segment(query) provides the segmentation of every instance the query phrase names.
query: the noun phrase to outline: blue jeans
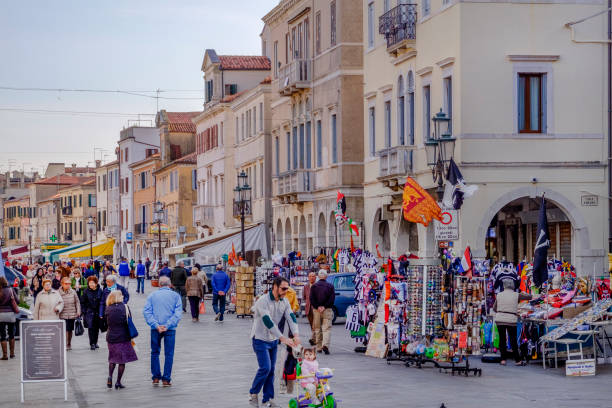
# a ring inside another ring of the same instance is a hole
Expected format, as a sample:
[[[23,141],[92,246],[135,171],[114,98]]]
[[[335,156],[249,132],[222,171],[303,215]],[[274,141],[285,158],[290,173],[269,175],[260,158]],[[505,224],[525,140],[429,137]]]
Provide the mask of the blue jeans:
[[[137,277],[137,293],[139,292],[144,294],[144,277]]]
[[[161,379],[170,382],[171,380],[171,375],[175,343],[175,330],[168,330],[160,334],[156,329],[151,329],[151,364],[152,380]],[[164,372],[162,376],[160,369],[160,358],[159,360],[162,338],[164,342],[164,354],[165,358],[164,365]]]
[[[263,389],[263,393],[262,404],[274,398],[274,374],[276,361],[278,340],[270,342],[252,338],[252,345],[258,361],[259,368],[254,379],[250,390],[250,394],[258,394]]]
[[[213,297],[212,301],[213,307],[215,314],[220,314],[220,319],[218,320],[223,321],[223,317],[225,310],[226,300],[226,296],[224,295],[218,295],[218,293],[213,293]]]

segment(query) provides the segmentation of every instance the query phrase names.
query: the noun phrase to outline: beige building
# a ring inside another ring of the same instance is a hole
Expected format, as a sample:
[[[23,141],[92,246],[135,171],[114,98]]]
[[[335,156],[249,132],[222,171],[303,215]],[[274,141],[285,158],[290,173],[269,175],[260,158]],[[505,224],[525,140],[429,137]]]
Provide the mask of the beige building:
[[[54,243],[55,239],[60,239],[60,216],[61,212],[60,203],[60,195],[59,193],[45,199],[41,200],[37,203],[37,227],[36,227],[38,243],[40,244],[49,243]]]
[[[414,5],[378,0],[362,1],[364,50],[363,126],[366,132],[363,142],[365,157],[364,179],[366,247],[372,251],[378,242],[384,254],[399,255],[408,251],[433,258],[437,251],[433,227],[408,225],[401,216],[401,189],[406,175],[410,175],[435,195],[435,187],[423,144],[434,131],[432,116],[441,109],[452,118],[448,130],[457,140],[453,156],[468,184],[479,185],[476,195],[466,200],[459,214],[459,239],[454,242],[459,251],[469,244],[475,257],[516,261],[532,258],[540,195],[545,193],[549,206],[548,214],[551,239],[550,254],[574,262],[579,273],[586,274],[607,270],[608,204],[606,168],[607,134],[605,102],[605,45],[596,42],[580,43],[582,39],[603,40],[606,28],[604,15],[586,21],[576,26],[575,42],[565,24],[596,13],[604,7],[602,2],[556,1],[537,4],[520,2],[421,0]]]
[[[95,177],[91,177],[86,181],[60,189],[59,195],[61,211],[60,224],[61,241],[74,243],[90,241],[87,225],[88,216],[96,217],[96,184]],[[95,242],[96,238],[94,235],[93,239]]]
[[[153,243],[158,241],[156,235],[151,234],[151,226],[154,219],[154,204],[156,200],[156,194],[155,173],[160,167],[161,161],[160,154],[156,153],[141,161],[135,163],[130,166],[133,176],[132,184],[134,188],[133,198],[134,206],[133,210],[135,218],[134,233],[135,257],[136,261],[140,259],[144,261],[148,257],[151,259],[157,259],[157,247],[154,248]]]
[[[3,206],[4,217],[3,218],[4,241],[5,246],[10,247],[21,245],[28,243],[28,237],[27,228],[30,224],[30,219],[32,215],[30,208],[30,198],[28,194],[18,197],[10,198],[4,201]]]
[[[297,249],[307,256],[332,247],[348,245],[349,235],[345,228],[336,228],[333,210],[336,206],[337,190],[342,191],[347,201],[347,214],[357,222],[363,219],[363,54],[362,9],[352,0],[283,0],[263,18],[265,25],[261,36],[265,53],[272,61],[272,79],[271,118],[272,150],[274,250],[284,254]]]

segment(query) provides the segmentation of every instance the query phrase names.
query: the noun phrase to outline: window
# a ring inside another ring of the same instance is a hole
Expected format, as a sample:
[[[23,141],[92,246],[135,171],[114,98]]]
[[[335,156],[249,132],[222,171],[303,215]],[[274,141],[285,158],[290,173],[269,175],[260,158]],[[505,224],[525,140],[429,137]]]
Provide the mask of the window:
[[[81,236],[82,232],[82,221],[79,221],[79,233]],[[76,227],[75,225],[75,229],[76,231]]]
[[[97,205],[96,195],[90,194],[88,196],[88,207],[93,208],[95,208]]]
[[[276,41],[274,42],[273,51],[273,61],[274,77],[277,78],[278,78],[278,41]]]
[[[213,94],[213,79],[206,81],[206,102],[210,102],[212,100]]]
[[[297,58],[301,59],[302,57],[303,59],[303,42],[304,38],[303,31],[303,24],[299,22],[298,26],[297,35],[297,49],[295,54]]]
[[[290,46],[289,39],[289,33],[286,33],[285,36],[285,63],[288,64],[289,60],[289,44]]]
[[[173,192],[175,188],[174,181],[173,172],[171,172],[170,175],[170,192]]]
[[[256,134],[257,128],[257,108],[255,107],[253,107],[253,128],[252,130],[253,134]]]
[[[298,157],[297,140],[298,136],[297,135],[297,127],[293,127],[293,144],[292,148],[293,158],[293,169],[296,169],[298,165]]]
[[[310,58],[310,51],[309,47],[310,41],[309,24],[309,20],[307,17],[304,22],[304,48],[303,57],[307,59]]]
[[[331,125],[332,147],[332,163],[336,163],[338,162],[337,143],[337,116],[338,115],[334,114],[331,117]]]
[[[519,74],[518,81],[518,129],[519,133],[546,133],[546,128],[545,106],[546,98],[546,74],[526,74]]]
[[[260,196],[263,197],[265,192],[264,179],[264,168],[263,163],[260,163],[260,173],[259,171],[260,177]]]
[[[335,0],[331,2],[330,7],[330,12],[331,16],[330,18],[331,36],[331,40],[330,42],[332,47],[335,46],[337,41],[336,36],[337,35],[336,30],[336,2]]]
[[[287,148],[287,155],[286,153],[287,161],[287,170],[288,172],[291,168],[291,139],[290,132],[287,132],[286,134]]]
[[[369,110],[369,132],[370,156],[374,158],[376,151],[376,137],[375,114],[375,107],[370,107]]]
[[[238,144],[239,142],[239,121],[238,117],[236,117],[235,122],[235,143]]]
[[[409,130],[408,128],[409,134],[409,141],[411,145],[414,145],[414,100],[415,102],[414,95],[414,81],[412,71],[408,73],[407,83],[408,91],[408,108]]]
[[[398,102],[397,106],[398,120],[398,141],[399,145],[405,145],[405,103],[404,86],[404,82],[401,76],[398,83]]]
[[[140,189],[145,189],[147,187],[146,184],[146,172],[141,172],[140,175]]]
[[[321,15],[320,11],[316,13],[315,20],[315,28],[316,32],[315,34],[316,40],[315,38],[316,44],[316,55],[320,54],[321,50]]]
[[[250,174],[252,173],[252,179],[251,177],[252,183],[253,193],[253,197],[256,198],[258,197],[257,192],[258,194],[257,187],[257,167],[256,165],[252,167],[252,172],[250,170],[249,173]]]
[[[452,77],[448,77],[443,79],[444,101],[444,112],[448,115],[449,119],[451,119],[448,123],[448,134],[452,134]]]
[[[430,11],[430,0],[422,0],[422,12],[423,16],[425,16],[429,15]]]
[[[391,103],[390,101],[386,101],[384,106],[385,122],[385,147],[387,148],[391,147]]]
[[[292,58],[294,61],[297,57],[297,43],[296,45],[297,39],[297,31],[296,27],[292,27],[294,28],[291,31],[291,42]]]
[[[279,138],[277,137],[275,137],[275,169],[277,177],[280,173],[279,162]]]
[[[430,94],[430,85],[428,85],[423,87],[423,136],[424,140],[431,138],[431,117]]]
[[[245,117],[244,113],[242,114],[241,115],[241,140],[244,140],[245,138]]]
[[[82,207],[82,194],[80,194],[79,197],[79,207]]]
[[[311,126],[312,122],[310,122],[310,121],[306,123],[306,168],[310,169],[312,166],[311,156],[312,152],[311,130]]]
[[[390,10],[390,0],[384,0],[384,11],[385,13]]]
[[[129,187],[128,178],[125,178],[125,193],[128,193],[129,191]]]
[[[128,149],[126,146],[125,153],[125,161],[127,162],[129,160],[128,157]]]
[[[193,170],[192,171],[192,175],[191,179],[192,183],[192,188],[193,190],[197,190],[197,170],[195,169]]]
[[[372,2],[368,4],[367,16],[368,28],[368,47],[371,47],[370,48],[374,46],[374,2]]]
[[[304,124],[300,124],[299,129],[299,168],[304,168],[305,162],[304,163],[305,155],[305,144]]]
[[[317,168],[322,166],[322,125],[321,120],[317,120],[316,125],[316,164]]]
[[[262,131],[263,131],[263,103],[260,103],[259,106],[259,130]]]

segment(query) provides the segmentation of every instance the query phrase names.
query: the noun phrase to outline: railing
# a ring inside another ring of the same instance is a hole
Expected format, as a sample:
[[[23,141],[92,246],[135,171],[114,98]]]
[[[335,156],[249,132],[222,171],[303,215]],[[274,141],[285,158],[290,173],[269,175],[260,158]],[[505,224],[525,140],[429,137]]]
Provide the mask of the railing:
[[[149,223],[139,223],[134,225],[134,234],[148,234]]]
[[[107,236],[117,236],[120,234],[120,230],[119,226],[115,225],[108,225],[104,227],[104,231]]]
[[[196,225],[215,225],[214,214],[214,206],[210,205],[200,205],[195,207],[195,221],[194,219]],[[220,220],[221,223],[224,220]]]
[[[276,195],[281,195],[312,192],[315,188],[315,178],[312,170],[306,170],[303,169],[299,170],[293,170],[283,173],[278,176],[277,188]]]
[[[62,215],[72,215],[72,206],[66,206],[62,208]]]
[[[385,36],[387,43],[387,49],[405,40],[416,40],[417,5],[415,4],[403,3],[383,14],[379,19],[379,33]]]
[[[290,63],[283,66],[279,69],[279,88],[282,93],[293,88],[304,88],[309,86],[308,84],[312,79],[312,59],[297,59]]]
[[[376,153],[379,157],[379,178],[399,176],[406,176],[412,172],[413,154],[413,146],[395,146],[397,147],[386,148]]]

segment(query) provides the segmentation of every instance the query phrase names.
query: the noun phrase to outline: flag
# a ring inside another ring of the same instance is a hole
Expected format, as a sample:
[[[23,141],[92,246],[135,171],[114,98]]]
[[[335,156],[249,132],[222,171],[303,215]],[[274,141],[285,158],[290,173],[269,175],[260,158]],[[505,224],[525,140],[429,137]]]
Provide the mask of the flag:
[[[533,281],[536,287],[541,287],[543,283],[547,281],[548,277],[547,252],[550,245],[548,225],[546,211],[546,206],[544,196],[542,196],[537,227],[536,238],[536,243],[534,252]]]
[[[347,218],[348,222],[348,225],[351,232],[351,238],[353,234],[357,236],[359,236],[359,229],[357,225],[351,218]]]
[[[456,209],[460,209],[463,203],[464,198],[472,196],[478,187],[474,185],[467,186],[463,177],[458,167],[451,157],[446,179],[446,183],[445,190],[442,202],[444,207]]]
[[[463,255],[461,259],[461,266],[463,270],[467,275],[471,277],[472,273],[473,264],[472,263],[472,256],[470,246],[468,245],[465,250]]]
[[[350,239],[351,254],[352,253],[356,252],[355,251],[354,243],[353,238],[353,237],[351,234]]]
[[[379,250],[379,245],[377,242],[376,246],[377,256],[378,258],[382,258],[382,256]]]
[[[228,264],[231,266],[238,264],[238,257],[237,257],[233,241],[232,244],[232,250],[229,255],[228,260]]]
[[[342,224],[347,221],[346,212],[346,201],[344,196],[339,190],[337,193],[337,207],[335,211],[336,222],[340,224]]]
[[[402,208],[404,217],[408,222],[420,223],[426,226],[434,219],[442,221],[441,214],[442,211],[436,202],[414,179],[407,177],[407,179],[404,187]]]

